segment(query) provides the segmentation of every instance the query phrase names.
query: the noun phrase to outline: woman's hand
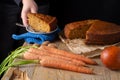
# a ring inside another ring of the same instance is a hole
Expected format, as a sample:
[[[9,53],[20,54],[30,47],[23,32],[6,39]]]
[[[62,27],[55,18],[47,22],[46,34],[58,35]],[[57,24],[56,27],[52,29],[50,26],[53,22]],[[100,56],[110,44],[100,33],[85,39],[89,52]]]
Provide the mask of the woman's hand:
[[[28,26],[27,17],[27,13],[31,12],[32,13],[37,13],[38,7],[34,0],[22,0],[23,6],[21,14],[22,21],[24,26]]]

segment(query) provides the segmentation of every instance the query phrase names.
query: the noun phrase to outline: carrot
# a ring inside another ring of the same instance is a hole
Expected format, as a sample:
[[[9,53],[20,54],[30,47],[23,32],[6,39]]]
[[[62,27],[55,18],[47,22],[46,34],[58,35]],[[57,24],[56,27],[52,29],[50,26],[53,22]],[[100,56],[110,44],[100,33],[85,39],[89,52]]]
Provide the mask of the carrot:
[[[46,46],[41,46],[40,50],[41,49],[45,50],[51,53],[53,53],[59,55],[68,57],[74,59],[81,60],[88,64],[98,64],[96,62],[91,59],[86,57],[82,55],[78,55],[71,52],[65,51],[66,50],[61,50],[59,49]]]
[[[48,46],[50,47],[57,48],[57,45],[54,43],[49,43]]]
[[[41,46],[48,46],[48,45],[50,42],[51,41],[46,41],[42,43]]]
[[[54,68],[66,70],[77,72],[91,74],[93,74],[93,70],[89,68],[81,66],[76,66],[70,63],[69,63],[66,61],[59,59],[48,57],[44,57],[44,58],[40,60],[40,62],[41,66]]]
[[[51,53],[44,50],[40,50],[36,48],[31,48],[27,51],[32,53],[35,54],[42,56],[50,56],[50,57],[62,59],[70,62],[76,65],[80,66],[83,65],[81,66],[86,66],[86,65],[83,61],[74,59],[72,59],[68,57],[63,56]]]
[[[74,63],[67,60],[63,59],[48,55],[41,55],[39,54],[38,56],[38,53],[34,53],[29,51],[24,53],[24,58],[26,54],[26,59],[40,59],[40,63],[42,66],[56,68],[60,69],[67,70],[71,71],[84,73],[91,74],[93,73],[93,69],[92,71],[91,69],[86,67],[80,66],[75,65]],[[34,48],[30,48],[35,50],[37,49]],[[38,48],[37,52],[39,50],[40,51]]]
[[[26,52],[25,54],[29,54],[29,55],[27,55],[26,57],[24,55],[25,59],[37,59],[39,57],[40,60],[40,64],[45,67],[52,67],[52,68],[64,69],[64,70],[74,71],[74,72],[82,72],[82,73],[87,73],[90,74],[94,72],[90,69],[86,67],[82,67],[82,66],[77,66],[74,64],[65,60],[59,59],[59,58],[54,58],[50,56],[44,56],[43,55],[41,56],[41,55],[36,55],[37,56],[37,58],[36,57],[28,56],[32,54],[33,54],[33,56],[35,56],[35,54],[29,52]],[[26,58],[27,57],[27,58]],[[32,58],[31,58],[32,57]]]
[[[36,48],[30,48],[29,47],[28,52],[30,52],[37,55],[49,55],[49,53],[45,52],[42,50],[40,50]]]
[[[34,54],[30,52],[25,52],[22,57],[25,59],[30,60],[35,60],[39,59],[39,55]]]
[[[30,60],[37,60],[42,59],[48,55],[43,55],[34,53],[29,51],[26,51],[22,56],[23,59]],[[20,55],[20,57],[21,57],[21,56]]]

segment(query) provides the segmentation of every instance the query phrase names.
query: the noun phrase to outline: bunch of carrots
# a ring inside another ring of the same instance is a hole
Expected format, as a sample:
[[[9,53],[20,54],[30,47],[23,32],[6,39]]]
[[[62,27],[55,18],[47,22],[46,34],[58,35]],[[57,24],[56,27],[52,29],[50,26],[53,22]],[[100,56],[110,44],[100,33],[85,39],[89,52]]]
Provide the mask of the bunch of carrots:
[[[14,66],[26,64],[33,63],[40,63],[41,66],[54,68],[66,70],[77,72],[91,74],[95,73],[93,71],[93,69],[89,68],[88,65],[96,65],[97,63],[93,60],[82,55],[74,54],[74,53],[63,50],[57,48],[52,46],[42,45],[39,47],[33,47],[27,48],[23,51],[22,52],[18,51],[19,52],[21,52],[17,54],[19,55],[13,56],[12,55],[12,59],[16,57],[18,57],[22,55],[22,58],[24,58],[24,61],[19,61],[21,62],[11,64],[10,66]],[[3,69],[1,68],[6,66],[2,64],[0,65],[1,69],[0,71]]]
[[[23,54],[23,58],[29,60],[40,60],[40,62],[39,62],[41,66],[48,67],[56,68],[61,69],[72,71],[77,72],[91,74],[95,73],[93,71],[93,69],[89,68],[88,65],[96,65],[97,63],[93,60],[82,55],[74,54],[74,53],[59,49],[58,48],[44,45],[42,46],[41,46],[37,48],[30,48]]]

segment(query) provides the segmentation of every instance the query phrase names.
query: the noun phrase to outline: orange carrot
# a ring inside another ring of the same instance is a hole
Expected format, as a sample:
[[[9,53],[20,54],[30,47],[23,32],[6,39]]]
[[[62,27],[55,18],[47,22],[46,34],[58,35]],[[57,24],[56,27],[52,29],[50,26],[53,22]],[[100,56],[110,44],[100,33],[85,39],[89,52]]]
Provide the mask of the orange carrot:
[[[43,59],[43,57],[47,56],[45,55],[38,55],[31,52],[27,52],[29,51],[25,52],[22,57],[23,58],[29,60],[36,60]]]
[[[22,57],[25,59],[30,60],[35,60],[39,59],[39,55],[34,54],[30,52],[25,52]]]
[[[40,45],[43,46],[49,46],[47,45],[51,42],[49,41],[45,41]]]
[[[71,71],[84,73],[91,74],[93,73],[93,69],[92,71],[91,69],[86,67],[80,66],[75,65],[74,63],[67,60],[61,59],[62,58],[57,58],[52,56],[51,58],[51,56],[43,55],[38,55],[31,52],[25,52],[24,54],[24,58],[27,59],[40,59],[40,63],[42,66],[55,68],[67,70]]]
[[[89,68],[81,66],[76,66],[72,64],[67,62],[67,61],[59,59],[48,57],[44,57],[44,58],[40,60],[40,64],[45,67],[49,67],[54,68],[66,70],[77,72],[91,74],[93,74],[93,70]]]
[[[86,66],[86,65],[83,61],[69,58],[70,57],[60,56],[62,55],[53,54],[44,50],[40,50],[36,48],[30,48],[28,51],[34,54],[36,54],[42,56],[50,56],[50,57],[62,59],[70,62],[76,65],[80,66],[83,65],[81,66]]]
[[[46,46],[41,46],[41,49],[45,50],[51,53],[57,54],[58,55],[65,56],[70,58],[84,61],[85,63],[92,64],[98,64],[96,62],[91,59],[86,57],[82,55],[78,55],[71,52],[65,51],[66,50],[61,50],[59,49]]]

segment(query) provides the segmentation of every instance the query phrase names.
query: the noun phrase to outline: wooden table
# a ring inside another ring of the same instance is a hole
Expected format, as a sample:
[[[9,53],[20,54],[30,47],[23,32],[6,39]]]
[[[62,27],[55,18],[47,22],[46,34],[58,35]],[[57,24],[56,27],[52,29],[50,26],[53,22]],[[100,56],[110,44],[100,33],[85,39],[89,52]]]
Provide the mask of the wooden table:
[[[39,64],[31,64],[23,66],[16,67],[23,71],[26,71],[30,80],[120,80],[120,71],[113,71],[108,69],[103,66],[98,56],[97,58],[96,58],[94,58],[95,62],[96,60],[99,65],[95,66],[89,66],[92,67],[94,69],[96,74],[93,75],[80,73],[63,70],[50,68],[41,67]],[[12,73],[15,68],[10,68],[10,70],[9,68],[7,72],[6,72],[1,80],[9,80],[10,76],[11,78]],[[53,42],[56,44],[57,44],[58,48],[66,50],[68,50],[68,49],[65,44],[58,40],[58,41]]]

